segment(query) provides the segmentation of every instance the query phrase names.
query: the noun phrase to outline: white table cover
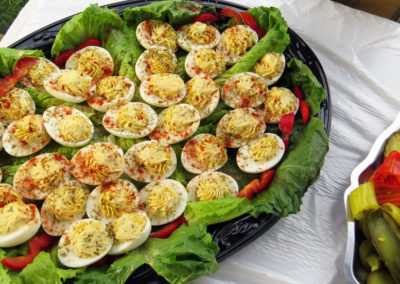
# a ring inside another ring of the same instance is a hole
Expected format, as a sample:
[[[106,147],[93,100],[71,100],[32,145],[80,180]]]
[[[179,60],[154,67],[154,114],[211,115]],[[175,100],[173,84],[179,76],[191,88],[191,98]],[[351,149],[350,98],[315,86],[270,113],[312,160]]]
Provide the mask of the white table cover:
[[[213,275],[197,279],[197,283],[347,283],[343,272],[346,235],[346,220],[343,202],[343,193],[350,183],[350,174],[353,168],[364,159],[375,139],[394,119],[400,107],[400,25],[394,22],[340,5],[328,0],[272,0],[266,1],[234,0],[234,2],[252,7],[261,5],[278,7],[291,28],[302,37],[314,51],[320,60],[328,78],[331,93],[332,113],[332,125],[329,138],[330,146],[319,180],[310,188],[304,197],[300,212],[283,219],[255,241],[220,263],[220,270]],[[104,0],[30,0],[20,13],[1,42],[0,46],[7,46],[30,33],[57,20],[81,11],[91,3],[107,4],[116,1]]]

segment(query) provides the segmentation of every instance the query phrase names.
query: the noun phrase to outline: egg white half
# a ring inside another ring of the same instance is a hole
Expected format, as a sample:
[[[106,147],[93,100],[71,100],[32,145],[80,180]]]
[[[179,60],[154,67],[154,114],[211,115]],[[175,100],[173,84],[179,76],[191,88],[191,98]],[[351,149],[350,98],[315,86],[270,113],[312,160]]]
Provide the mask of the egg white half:
[[[210,25],[208,25],[213,31],[214,35],[215,33],[215,38],[210,43],[204,44],[199,44],[195,42],[189,37],[188,32],[189,29],[191,24],[181,26],[177,31],[178,41],[179,46],[184,50],[188,52],[190,52],[193,50],[204,48],[213,48],[220,42],[221,36],[221,35],[218,30],[214,27]]]
[[[214,78],[224,72],[224,71],[218,73],[216,72],[211,72],[204,70],[197,66],[196,62],[195,61],[195,57],[197,56],[201,49],[195,49],[197,50],[192,50],[187,56],[185,60],[185,70],[188,75],[192,78],[199,76],[204,77],[210,78]]]
[[[6,116],[6,111],[2,109],[6,107],[10,109],[11,107],[15,108],[19,108],[19,112],[21,111],[20,104],[22,103],[27,105],[27,110],[25,113],[21,113],[21,116],[17,120],[21,118],[26,115],[34,114],[36,110],[35,104],[32,98],[28,92],[22,89],[18,88],[13,88],[12,90],[5,94],[0,98],[0,122],[5,126],[9,125],[16,120]]]
[[[150,67],[148,60],[149,52],[150,54],[150,49],[159,49],[164,50],[169,52],[172,57],[172,62],[175,67],[173,68],[175,69],[177,65],[177,58],[175,54],[170,50],[163,46],[154,46],[144,51],[139,57],[136,62],[135,67],[135,71],[137,76],[140,81],[142,81],[149,76],[155,74],[151,72]]]

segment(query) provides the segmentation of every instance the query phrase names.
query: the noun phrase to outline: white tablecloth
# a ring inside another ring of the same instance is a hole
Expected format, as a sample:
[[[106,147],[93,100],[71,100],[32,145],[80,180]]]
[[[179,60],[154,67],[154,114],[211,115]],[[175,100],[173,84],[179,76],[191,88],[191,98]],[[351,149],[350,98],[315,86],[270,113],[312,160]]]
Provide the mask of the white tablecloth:
[[[320,60],[328,78],[331,93],[332,111],[332,125],[330,135],[330,146],[320,178],[309,190],[303,199],[303,204],[299,213],[280,220],[275,226],[255,241],[220,263],[220,270],[212,276],[200,278],[197,283],[346,283],[343,271],[346,234],[346,220],[343,202],[343,192],[350,183],[350,172],[366,155],[378,134],[390,124],[400,108],[400,25],[394,22],[346,7],[327,0],[272,0],[266,1],[234,0],[234,2],[250,6],[264,5],[278,7],[292,29],[301,36],[315,52]],[[7,46],[26,35],[61,18],[81,11],[95,0],[30,0],[21,12],[1,42],[0,46]],[[100,6],[115,1],[99,0]]]

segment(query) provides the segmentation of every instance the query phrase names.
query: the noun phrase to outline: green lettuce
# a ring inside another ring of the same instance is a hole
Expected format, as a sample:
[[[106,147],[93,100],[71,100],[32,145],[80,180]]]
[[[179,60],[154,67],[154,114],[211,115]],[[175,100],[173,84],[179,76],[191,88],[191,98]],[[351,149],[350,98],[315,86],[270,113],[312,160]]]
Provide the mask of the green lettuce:
[[[9,75],[12,74],[14,66],[19,59],[25,57],[44,57],[44,53],[40,50],[23,50],[8,48],[1,47],[0,50],[0,76],[4,77]]]
[[[209,225],[225,222],[233,219],[240,216],[253,210],[253,206],[249,200],[245,198],[240,198],[232,197],[229,193],[222,199],[216,200],[204,201],[190,202],[187,206],[184,215],[188,221],[190,225],[196,224],[204,222]]]
[[[56,37],[51,50],[51,55],[53,58],[57,56],[62,52],[69,49],[74,49],[80,45],[84,41],[89,38],[96,38],[102,41],[109,30],[113,28],[118,29],[123,29],[124,23],[115,9],[101,8],[96,4],[92,4],[81,13],[71,18],[60,30]]]
[[[185,55],[177,58],[177,65],[175,73],[179,75],[185,82],[189,80],[190,78],[187,74],[185,69],[185,65],[186,55]]]
[[[246,11],[255,18],[260,27],[267,31],[266,35],[241,58],[236,64],[219,76],[215,80],[219,86],[222,86],[225,82],[227,80],[238,73],[251,71],[259,59],[267,52],[273,51],[274,52],[282,53],[290,43],[290,38],[287,32],[288,27],[279,10],[274,7],[257,7]]]
[[[201,5],[190,1],[176,0],[165,0],[167,1],[154,2],[148,5],[143,6],[139,6],[132,8],[126,8],[123,15],[125,20],[131,25],[135,27],[143,21],[152,19],[165,21],[169,23],[174,26],[176,26],[191,22],[196,16],[208,10]]]
[[[324,161],[324,157],[328,150],[328,139],[324,129],[324,125],[321,120],[312,117],[302,130],[301,134],[295,147],[278,167],[276,171],[275,176],[268,190],[262,192],[255,197],[252,201],[255,208],[252,213],[256,218],[262,213],[270,213],[282,217],[288,216],[289,214],[296,213],[300,210],[301,200],[308,187],[317,180],[319,173]]]

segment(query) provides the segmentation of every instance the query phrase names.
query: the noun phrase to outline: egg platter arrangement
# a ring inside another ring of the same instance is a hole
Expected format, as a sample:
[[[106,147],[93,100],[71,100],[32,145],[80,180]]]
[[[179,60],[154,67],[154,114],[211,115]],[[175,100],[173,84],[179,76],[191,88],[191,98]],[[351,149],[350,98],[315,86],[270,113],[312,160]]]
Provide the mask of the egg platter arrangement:
[[[280,136],[266,132],[266,123],[277,124],[283,115],[297,111],[300,102],[290,90],[280,87],[269,87],[278,81],[285,68],[284,54],[267,53],[259,60],[252,71],[236,74],[219,88],[214,79],[237,61],[258,42],[258,34],[246,25],[234,25],[220,33],[214,26],[199,22],[183,25],[176,30],[165,21],[147,20],[138,25],[136,31],[137,39],[145,50],[136,61],[134,68],[140,85],[125,77],[115,75],[113,57],[103,47],[89,46],[74,53],[66,62],[65,69],[61,69],[47,59],[40,58],[21,81],[24,86],[37,89],[67,103],[52,106],[38,114],[33,100],[27,91],[16,87],[0,98],[0,146],[10,156],[27,159],[16,171],[12,185],[0,183],[0,247],[13,247],[29,240],[41,229],[50,235],[59,237],[58,254],[61,263],[68,267],[83,267],[96,262],[106,255],[124,254],[146,242],[153,227],[166,224],[182,216],[188,202],[222,199],[227,195],[237,196],[239,188],[235,178],[220,170],[235,156],[238,169],[251,174],[261,173],[275,166],[283,156],[285,147]],[[125,152],[117,144],[93,139],[98,127],[110,135],[124,139],[138,139],[136,143]],[[215,133],[198,132],[201,121],[214,113],[221,106],[227,112],[218,120]],[[70,160],[60,153],[45,152],[50,142],[77,149]],[[178,76],[176,53],[180,48],[188,53],[184,63],[185,77]],[[95,125],[83,110],[77,107],[83,105],[102,115],[102,126]],[[177,167],[182,167],[193,178],[185,185],[172,177]]]

